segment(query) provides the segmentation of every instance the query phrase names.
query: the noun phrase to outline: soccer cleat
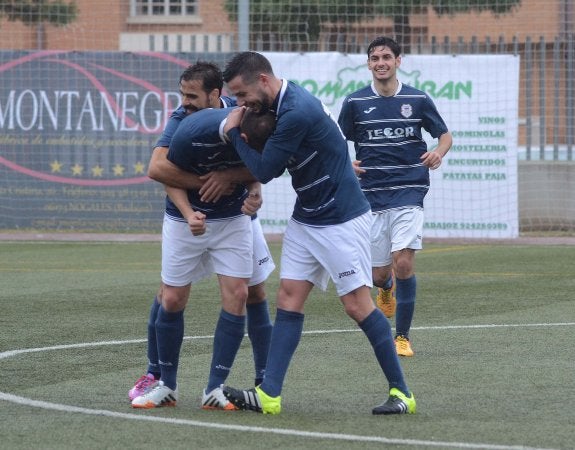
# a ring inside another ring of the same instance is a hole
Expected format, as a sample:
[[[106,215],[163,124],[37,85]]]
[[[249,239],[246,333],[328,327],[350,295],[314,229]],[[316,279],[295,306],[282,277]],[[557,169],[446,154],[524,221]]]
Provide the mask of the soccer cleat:
[[[165,406],[175,406],[177,401],[177,389],[173,390],[164,385],[163,381],[159,381],[157,385],[144,394],[135,398],[131,403],[133,408],[142,408],[147,409]]]
[[[388,289],[378,288],[378,293],[376,299],[376,305],[383,313],[387,318],[391,318],[395,315],[396,307],[396,293],[395,295],[396,288],[395,277],[392,271],[392,286]]]
[[[414,356],[414,352],[411,346],[409,339],[403,336],[399,335],[395,337],[395,343],[397,354],[400,356],[410,357]]]
[[[140,377],[136,382],[132,389],[129,390],[128,396],[131,402],[135,398],[144,394],[158,384],[158,381],[151,374],[147,374]]]
[[[227,399],[224,394],[221,386],[214,389],[208,394],[204,389],[202,396],[202,409],[209,410],[217,410],[234,411],[239,409]]]
[[[413,393],[408,397],[396,388],[391,388],[387,401],[381,405],[373,408],[372,413],[375,415],[406,414],[416,414],[416,402]]]
[[[281,396],[273,397],[266,394],[259,386],[246,390],[240,390],[225,386],[223,388],[223,392],[226,398],[239,409],[256,411],[265,414],[275,415],[281,413]]]

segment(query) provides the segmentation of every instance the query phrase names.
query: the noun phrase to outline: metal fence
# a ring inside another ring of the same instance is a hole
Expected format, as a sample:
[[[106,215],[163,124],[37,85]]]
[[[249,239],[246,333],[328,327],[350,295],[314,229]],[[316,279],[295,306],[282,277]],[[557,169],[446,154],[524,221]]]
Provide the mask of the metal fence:
[[[521,41],[515,37],[510,40],[500,36],[496,38],[486,37],[482,40],[474,36],[469,40],[431,37],[429,42],[415,37],[416,41],[410,44],[411,54],[517,54],[521,59],[520,79],[519,134],[520,158],[527,160],[540,160],[573,161],[573,148],[575,144],[575,35],[571,34],[547,42],[542,36],[538,41],[528,37]],[[369,40],[358,41],[340,34],[333,36],[323,33],[322,42],[316,46],[323,51],[335,51],[347,53],[365,53]],[[266,35],[266,40],[256,37],[254,47],[258,50],[275,51],[298,50],[293,48],[293,42],[273,41]],[[493,72],[493,83],[497,82],[497,68],[490,68]]]

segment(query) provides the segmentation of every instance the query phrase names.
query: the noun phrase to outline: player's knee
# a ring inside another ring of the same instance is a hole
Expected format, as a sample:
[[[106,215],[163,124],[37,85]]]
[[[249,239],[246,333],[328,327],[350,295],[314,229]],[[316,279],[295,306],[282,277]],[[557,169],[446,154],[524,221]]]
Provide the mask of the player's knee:
[[[188,296],[184,295],[174,292],[164,291],[162,297],[162,307],[168,312],[176,312],[184,310],[186,306],[188,300]]]
[[[248,289],[247,285],[243,284],[238,284],[232,287],[230,292],[233,299],[240,302],[245,303],[248,297]]]
[[[364,319],[366,315],[365,311],[365,307],[356,302],[345,302],[344,307],[345,313],[351,318],[358,323]]]
[[[372,273],[372,277],[374,286],[380,288],[384,288],[388,280],[392,273],[391,265],[387,265],[389,266],[373,268]]]
[[[247,301],[245,302],[248,304],[255,304],[260,303],[266,300],[266,294],[265,290],[264,283],[260,283],[260,284],[248,287]]]
[[[389,278],[390,275],[391,277],[391,272],[389,275],[385,276],[374,276],[373,278],[373,282],[374,286],[378,288],[382,288],[386,287],[386,284]]]
[[[405,279],[410,277],[414,273],[415,259],[415,251],[411,249],[404,249],[394,255],[394,260],[393,267],[394,265],[395,276],[400,279]]]
[[[397,278],[402,279],[406,279],[413,275],[413,266],[412,262],[408,260],[401,259],[396,263],[395,268],[395,274]]]
[[[365,319],[375,308],[373,301],[371,297],[369,288],[367,286],[363,286],[341,297],[340,299],[344,307],[345,313],[358,323]]]

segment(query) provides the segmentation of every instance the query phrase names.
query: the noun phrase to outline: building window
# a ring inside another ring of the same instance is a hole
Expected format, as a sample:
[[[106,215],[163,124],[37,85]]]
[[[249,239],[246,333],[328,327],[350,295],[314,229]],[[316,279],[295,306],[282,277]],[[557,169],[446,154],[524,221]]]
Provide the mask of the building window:
[[[176,17],[197,15],[197,0],[131,0],[131,6],[132,16],[146,17],[150,18],[155,17]]]

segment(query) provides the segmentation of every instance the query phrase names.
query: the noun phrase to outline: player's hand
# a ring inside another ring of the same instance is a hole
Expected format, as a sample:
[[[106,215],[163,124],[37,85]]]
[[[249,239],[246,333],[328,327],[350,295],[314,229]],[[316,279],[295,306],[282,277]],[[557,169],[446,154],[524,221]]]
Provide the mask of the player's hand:
[[[232,128],[239,127],[242,119],[246,109],[244,106],[235,108],[228,114],[225,126],[224,127],[224,133],[228,133]]]
[[[355,174],[359,179],[360,177],[360,175],[366,172],[366,170],[360,167],[362,161],[358,160],[354,160],[353,162],[352,160],[352,164]]]
[[[235,190],[235,184],[232,179],[227,175],[229,175],[225,169],[221,171],[214,171],[199,177],[203,182],[203,184],[199,191],[201,201],[206,202],[217,202],[222,196],[229,195]]]
[[[242,213],[249,216],[254,216],[261,207],[263,203],[263,200],[260,192],[256,191],[251,191],[244,201],[243,205],[241,209]]]
[[[206,216],[202,212],[194,211],[187,219],[190,230],[194,236],[199,236],[204,234],[206,230],[206,220],[205,222]]]
[[[422,155],[421,158],[423,164],[427,167],[432,170],[439,168],[442,162],[442,158],[437,152],[433,151],[428,151]]]

